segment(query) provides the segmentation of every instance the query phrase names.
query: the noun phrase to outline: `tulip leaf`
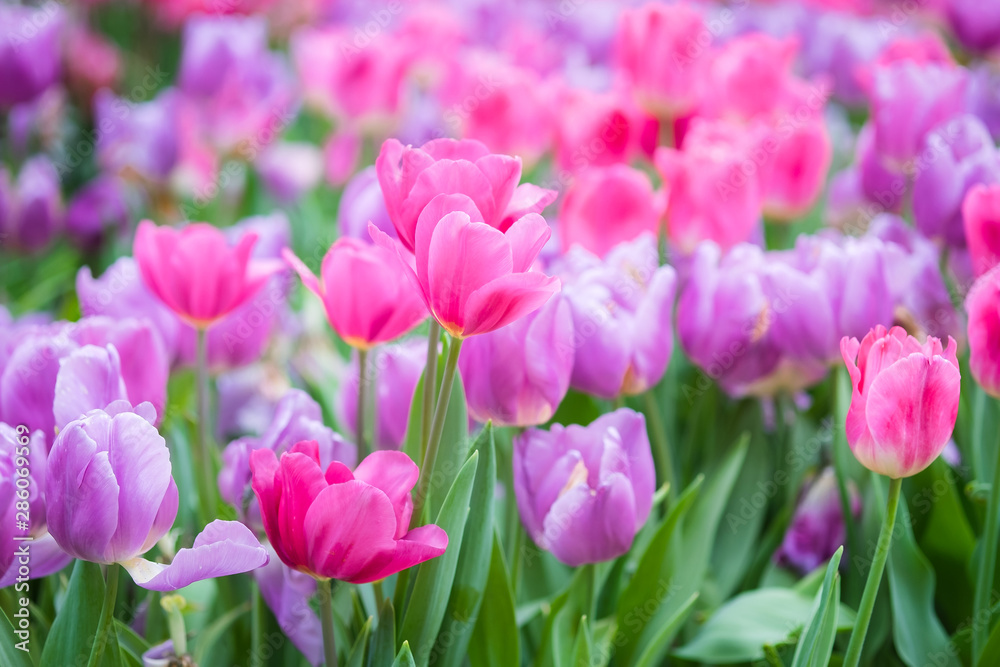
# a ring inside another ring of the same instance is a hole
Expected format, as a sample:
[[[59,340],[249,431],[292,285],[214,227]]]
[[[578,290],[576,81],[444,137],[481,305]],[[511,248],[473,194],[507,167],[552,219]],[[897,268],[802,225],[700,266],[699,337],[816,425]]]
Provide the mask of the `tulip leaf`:
[[[763,588],[743,593],[731,599],[714,612],[691,642],[673,652],[675,656],[688,660],[713,664],[727,664],[765,660],[765,647],[792,643],[791,637],[808,624],[815,604],[812,599],[791,589],[781,588]],[[852,628],[855,616],[851,610],[840,604],[837,615],[837,630],[847,630]]]
[[[33,667],[33,662],[28,651],[17,648],[18,643],[27,648],[31,647],[30,634],[28,642],[22,643],[21,639],[14,634],[14,628],[6,614],[0,609],[0,646],[0,663],[8,667]]]
[[[400,650],[391,666],[394,667],[417,667],[410,649],[408,642],[404,641]]]
[[[579,621],[579,625],[571,659],[569,664],[573,667],[594,667],[592,655],[594,651],[593,640],[589,622],[587,616],[582,616]]]
[[[519,632],[510,578],[503,551],[498,536],[494,533],[491,557],[483,604],[474,628],[472,638],[468,648],[471,667],[504,667],[520,664]]]
[[[649,645],[658,630],[664,626],[702,585],[716,535],[733,486],[740,473],[748,448],[748,436],[744,435],[707,480],[700,493],[698,479],[686,490],[671,509],[664,524],[656,534],[640,560],[636,573],[619,602],[618,609],[619,628],[624,634],[616,656],[617,661],[627,665]]]
[[[894,644],[903,662],[910,667],[924,667],[928,656],[938,656],[942,659],[934,664],[942,667],[961,665],[950,646],[949,637],[935,611],[934,601],[935,581],[934,570],[915,542],[911,519],[906,502],[900,502],[887,563],[889,590],[893,619],[892,627]],[[879,507],[884,507],[888,480],[873,473],[876,501]],[[870,565],[870,554],[852,558],[854,563],[863,568]]]
[[[840,578],[838,570],[843,552],[842,545],[829,560],[822,587],[815,597],[811,618],[796,648],[792,667],[824,667],[829,664],[836,634],[840,595]]]
[[[362,626],[356,637],[348,657],[346,667],[364,667],[366,650],[371,632],[372,622],[373,618],[369,617]]]
[[[479,452],[475,450],[461,469],[445,499],[435,522],[448,536],[448,547],[444,554],[423,563],[417,567],[412,593],[409,598],[401,626],[399,638],[410,642],[414,648],[416,663],[422,667],[427,665],[445,614],[460,555],[466,522],[470,510],[469,506],[479,461]]]
[[[40,662],[40,667],[63,667],[76,664],[81,655],[90,656],[95,640],[107,642],[100,663],[101,667],[119,667],[121,660],[115,623],[110,623],[107,636],[101,636],[100,620],[105,592],[104,576],[99,565],[77,559],[72,572],[64,602],[52,625],[43,649]]]
[[[123,657],[132,660],[138,664],[142,664],[141,656],[150,648],[150,643],[136,633],[126,624],[116,619],[115,622],[119,640],[119,647]]]
[[[489,573],[493,535],[493,519],[497,477],[496,460],[492,424],[486,424],[473,446],[480,458],[470,503],[470,508],[462,543],[460,559],[458,563],[442,630],[439,634],[434,653],[438,658],[434,664],[443,667],[458,667],[465,659],[467,650],[483,599]]]
[[[207,664],[209,653],[226,633],[231,631],[233,624],[244,614],[250,611],[250,603],[245,603],[237,607],[229,610],[214,620],[210,624],[199,631],[195,638],[193,656],[195,663],[200,665]]]
[[[395,652],[395,613],[391,598],[386,598],[383,604],[375,630],[371,637],[368,653],[368,667],[376,667],[387,664],[393,659]]]
[[[656,667],[658,656],[666,653],[675,636],[687,619],[699,597],[699,593],[695,592],[688,599],[656,634],[647,646],[636,663],[636,667]]]

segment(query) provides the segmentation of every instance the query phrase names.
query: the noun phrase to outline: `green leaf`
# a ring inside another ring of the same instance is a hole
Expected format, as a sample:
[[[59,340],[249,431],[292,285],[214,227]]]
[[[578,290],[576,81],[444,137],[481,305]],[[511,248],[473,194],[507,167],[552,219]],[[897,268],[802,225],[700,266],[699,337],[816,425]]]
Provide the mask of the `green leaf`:
[[[984,647],[979,663],[981,665],[1000,665],[1000,624],[997,624],[992,630]]]
[[[655,667],[659,664],[660,656],[666,654],[674,638],[690,614],[699,595],[696,591],[688,599],[656,634],[649,643],[636,663],[636,667]]]
[[[415,662],[407,641],[404,641],[398,654],[392,664],[392,667],[417,667]]]
[[[365,655],[371,630],[373,620],[370,616],[362,626],[356,637],[348,657],[346,667],[364,667],[365,663]]]
[[[797,646],[792,667],[826,667],[832,654],[836,631],[839,606],[840,579],[838,570],[844,547],[840,547],[829,561],[821,590],[816,594],[811,618]]]
[[[417,567],[413,591],[408,601],[399,636],[413,643],[417,663],[422,667],[427,665],[447,607],[460,553],[469,506],[479,460],[479,452],[474,452],[458,474],[435,522],[448,536],[449,541],[447,549],[443,555],[425,562]]]
[[[492,552],[489,568],[489,573],[482,607],[473,631],[473,636],[468,648],[470,662],[472,667],[507,667],[520,664],[519,633],[510,579],[499,537],[494,533]]]
[[[941,656],[935,667],[960,666],[959,662],[949,649],[949,637],[934,610],[935,574],[929,562],[917,546],[913,535],[910,515],[905,500],[900,503],[887,563],[889,590],[892,606],[893,621],[892,626],[894,644],[903,662],[910,667],[924,667],[929,656]],[[887,479],[872,473],[875,493],[879,507],[885,507]],[[854,562],[862,565],[869,561],[864,558],[855,558]]]
[[[14,635],[14,628],[6,614],[0,611],[1,618],[0,623],[0,663],[7,667],[34,667],[30,654],[27,650],[17,649],[17,644],[25,641]],[[30,648],[31,640],[29,635],[26,643],[21,645]]]
[[[368,654],[368,667],[378,667],[391,661],[395,653],[395,613],[391,598],[386,598],[381,609],[377,625],[371,639]]]
[[[576,639],[574,644],[572,657],[570,663],[574,667],[595,667],[592,661],[593,647],[593,641],[587,616],[582,616],[579,622]]]
[[[497,475],[497,469],[492,424],[486,424],[473,446],[480,458],[470,504],[470,509],[462,542],[461,557],[458,563],[444,620],[434,651],[437,658],[433,664],[443,667],[457,667],[465,660],[468,646],[481,606],[489,572],[494,529],[493,522]]]
[[[194,639],[193,661],[200,666],[205,664],[210,651],[215,645],[230,629],[235,622],[244,614],[249,612],[251,606],[249,602],[228,611],[214,620],[197,634]]]
[[[141,656],[150,648],[150,643],[133,631],[132,628],[119,620],[115,619],[116,628],[119,640],[119,645],[123,658],[127,656],[142,664]]]
[[[69,665],[76,665],[81,656],[90,656],[95,639],[106,642],[100,667],[117,667],[121,664],[116,627],[111,624],[107,635],[100,636],[100,620],[105,590],[104,578],[99,565],[78,559],[74,566],[64,602],[56,617],[45,643],[40,662],[41,667],[65,667]]]
[[[814,606],[813,600],[790,589],[774,588],[749,591],[733,598],[717,610],[702,627],[694,639],[673,653],[678,657],[697,662],[724,664],[755,661],[765,659],[764,647],[787,643],[790,636],[808,623]],[[838,611],[838,630],[847,630],[853,626],[854,615],[851,610],[841,605]]]

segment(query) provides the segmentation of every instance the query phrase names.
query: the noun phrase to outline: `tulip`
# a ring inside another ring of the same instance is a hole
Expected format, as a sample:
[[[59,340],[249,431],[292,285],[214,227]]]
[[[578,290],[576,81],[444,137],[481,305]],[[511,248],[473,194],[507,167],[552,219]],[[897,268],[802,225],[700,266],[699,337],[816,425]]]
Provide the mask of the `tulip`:
[[[973,186],[980,184],[1000,184],[1000,156],[986,127],[980,120],[970,115],[963,115],[952,119],[934,128],[925,141],[920,167],[914,179],[913,202],[913,214],[916,227],[927,237],[943,240],[948,246],[960,248],[968,243],[963,225],[963,202]],[[989,266],[978,267],[977,276],[985,271]]]
[[[419,293],[392,251],[357,239],[341,238],[333,244],[323,259],[321,274],[319,279],[288,249],[283,253],[286,260],[298,273],[306,287],[322,300],[330,325],[345,342],[358,349],[367,350],[376,345],[396,339],[411,330],[426,318],[427,311]],[[354,289],[347,289],[347,285],[354,285]]]
[[[658,383],[666,369],[673,345],[671,322],[677,274],[671,266],[660,266],[655,237],[647,233],[632,242],[620,244],[609,253],[603,262],[588,253],[571,253],[566,264],[577,263],[577,268],[567,268],[564,292],[573,320],[573,361],[571,385],[576,389],[610,400],[623,395],[636,395],[648,390]]]
[[[246,234],[235,247],[231,247],[222,231],[206,223],[192,223],[180,230],[159,226],[144,220],[139,226],[135,241],[134,254],[146,286],[185,322],[199,329],[206,328],[248,301],[281,266],[275,262],[249,259],[257,237],[255,233]]]
[[[714,116],[734,115],[748,120],[757,116],[769,114],[778,106],[784,104],[791,93],[792,83],[792,69],[798,48],[797,40],[793,38],[779,39],[763,33],[752,33],[736,38],[725,44],[711,60],[707,83],[706,106]]]
[[[290,568],[280,561],[273,548],[267,545],[270,558],[268,564],[253,571],[253,575],[260,589],[261,596],[271,610],[282,631],[312,665],[323,665],[323,648],[322,629],[319,617],[309,604],[309,600],[317,590],[316,581],[306,574]]]
[[[262,151],[254,162],[254,166],[269,194],[282,204],[293,204],[319,184],[323,174],[323,158],[319,148],[304,142],[291,142],[281,141],[272,144]]]
[[[432,524],[409,530],[413,503],[410,494],[419,474],[417,466],[402,452],[377,451],[369,455],[353,471],[341,462],[333,461],[323,472],[316,442],[303,441],[277,459],[271,449],[256,450],[251,456],[252,486],[259,503],[267,536],[282,562],[319,580],[336,579],[353,583],[365,583],[379,580],[444,553],[449,538],[440,527]]]
[[[105,37],[81,25],[73,27],[66,37],[65,51],[72,56],[66,59],[66,76],[69,86],[81,102],[81,106],[89,107],[94,94],[102,88],[113,88],[119,80],[122,69],[122,57],[117,47]]]
[[[971,188],[966,195],[962,205],[962,211],[965,234],[973,266],[974,273],[978,277],[1000,263],[1000,184],[994,185],[977,185]]]
[[[666,217],[668,238],[684,252],[690,252],[701,240],[713,240],[725,249],[749,239],[761,219],[762,195],[759,173],[748,176],[742,168],[758,138],[749,135],[744,127],[724,121],[694,121],[685,139],[683,152],[670,148],[659,148],[655,155],[655,164],[664,180],[667,193]]]
[[[637,532],[650,514],[655,484],[653,463],[643,415],[625,408],[600,417],[587,427],[553,425],[549,431],[530,429],[515,438],[513,455],[514,485],[519,513],[528,533],[539,547],[549,551],[561,561],[572,567],[614,559],[628,551]]]
[[[411,338],[396,344],[392,344],[377,348],[370,362],[369,373],[373,376],[375,421],[372,440],[375,450],[401,450],[406,435],[411,407],[417,384],[424,369],[427,344],[421,339]],[[359,365],[352,362],[342,382],[338,396],[339,420],[351,433],[357,433],[357,407],[359,384]]]
[[[559,226],[560,240],[565,251],[576,245],[601,256],[618,244],[631,241],[644,233],[650,232],[655,235],[658,231],[663,214],[663,196],[654,191],[649,179],[644,172],[622,164],[588,169],[575,179],[566,191],[559,214]]]
[[[122,183],[117,177],[99,176],[77,191],[67,207],[65,218],[65,225],[68,232],[79,244],[86,248],[92,248],[98,246],[106,230],[122,232],[128,227],[130,216]]]
[[[179,159],[179,131],[178,120],[181,98],[176,90],[168,89],[150,101],[138,103],[116,97],[108,89],[101,89],[94,95],[94,126],[100,129],[97,136],[96,155],[98,164],[108,173],[161,184],[166,181]]]
[[[7,107],[31,101],[58,80],[60,72],[60,52],[59,43],[64,14],[59,7],[31,7],[5,4],[0,6],[0,24],[5,27],[4,39],[0,43],[0,108]]]
[[[627,162],[638,147],[640,124],[638,116],[621,93],[597,93],[586,89],[567,86],[565,90],[560,91],[560,113],[557,122],[557,160],[560,168],[579,172],[591,167],[605,166]]]
[[[883,211],[897,213],[901,211],[903,201],[912,188],[907,175],[889,169],[883,163],[875,148],[875,129],[872,123],[868,122],[862,128],[858,134],[855,150],[855,160],[859,174],[860,188],[866,200],[876,203],[882,208],[875,212]],[[874,214],[869,214],[868,219],[859,224],[862,230]],[[872,205],[869,210],[876,208]]]
[[[492,420],[494,424],[525,427],[543,424],[552,417],[568,390],[574,361],[573,320],[568,302],[558,294],[537,311],[494,332],[472,338],[464,344],[458,361],[471,417],[483,423]]]
[[[824,76],[831,82],[833,95],[842,102],[853,107],[863,106],[866,100],[865,92],[857,80],[858,69],[864,64],[873,60],[889,39],[876,23],[864,17],[840,12],[818,12],[805,28],[802,41],[801,63],[806,75],[810,77]]]
[[[968,314],[968,333],[970,353],[970,368],[977,383],[991,395],[1000,398],[1000,347],[996,343],[1000,338],[1000,269],[994,267],[977,279],[969,293],[966,300],[966,310]]]
[[[769,219],[794,220],[803,215],[812,207],[823,190],[832,158],[832,145],[823,116],[817,114],[789,129],[780,125],[772,131],[771,144],[765,145],[773,148],[773,155],[766,159],[762,181],[763,207]]]
[[[963,46],[974,51],[985,53],[990,51],[1000,44],[1000,12],[995,5],[981,5],[969,0],[948,0],[943,3],[944,12],[949,24]]]
[[[250,463],[252,452],[265,448],[280,455],[302,440],[316,441],[322,465],[327,465],[336,460],[352,467],[358,458],[355,446],[342,438],[331,429],[323,424],[320,406],[306,393],[297,389],[290,389],[277,404],[274,414],[263,433],[259,437],[249,436],[232,441],[222,453],[223,466],[218,476],[218,485],[222,499],[236,507],[243,522],[255,530],[263,530],[259,507],[252,495],[250,486],[252,478]]]
[[[640,104],[653,115],[663,119],[678,117],[693,109],[700,101],[705,89],[704,71],[708,61],[708,50],[702,47],[700,40],[709,35],[700,12],[684,3],[672,5],[651,2],[640,7],[622,11],[615,43],[615,63],[632,87]]]
[[[845,542],[846,526],[835,471],[831,468],[827,468],[810,482],[799,502],[781,545],[774,555],[774,561],[781,566],[792,568],[803,574],[808,574],[830,559]],[[858,521],[861,511],[861,500],[853,481],[848,480],[851,514],[850,520]]]
[[[923,345],[898,326],[887,330],[879,324],[861,341],[845,336],[841,343],[841,351],[852,380],[852,401],[847,417],[847,440],[856,457],[865,467],[894,479],[912,476],[926,468],[941,452],[951,436],[957,415],[960,386],[960,374],[956,356],[957,344],[950,337],[947,349],[943,349],[939,340],[930,336]]]
[[[970,78],[967,90],[967,103],[968,111],[981,120],[986,126],[994,138],[1000,137],[1000,72],[994,67],[985,62],[977,66],[973,65],[970,69]]]
[[[178,509],[178,491],[171,475],[170,454],[165,442],[153,426],[154,410],[148,403],[133,408],[121,400],[104,410],[96,410],[69,424],[56,438],[49,455],[46,480],[46,513],[50,533],[61,548],[73,557],[98,563],[123,565],[138,585],[151,590],[175,590],[204,579],[249,571],[267,563],[267,554],[247,528],[237,522],[213,521],[195,540],[192,549],[181,549],[168,566],[141,558],[171,528]]]
[[[62,206],[58,171],[50,160],[42,154],[28,160],[22,167],[15,182],[9,185],[6,170],[0,167],[0,247],[6,246],[31,252],[41,250],[50,242],[57,228],[62,227]]]
[[[385,204],[401,243],[412,252],[416,248],[418,218],[432,199],[441,194],[462,194],[471,200],[478,215],[473,217],[504,232],[518,219],[527,214],[539,212],[555,199],[556,193],[528,184],[518,186],[521,173],[520,159],[492,153],[479,141],[442,139],[431,141],[419,148],[405,147],[393,138],[383,144],[376,163],[376,169]]]
[[[255,57],[267,51],[267,25],[264,17],[197,16],[185,23],[182,35],[182,49],[178,79],[181,90],[190,95],[210,95],[218,91],[230,70],[239,67],[241,62]]]
[[[357,173],[345,186],[339,204],[337,226],[341,235],[371,241],[368,231],[368,223],[372,222],[377,228],[392,238],[397,238],[397,234],[388,213],[379,183],[375,166],[369,166]]]

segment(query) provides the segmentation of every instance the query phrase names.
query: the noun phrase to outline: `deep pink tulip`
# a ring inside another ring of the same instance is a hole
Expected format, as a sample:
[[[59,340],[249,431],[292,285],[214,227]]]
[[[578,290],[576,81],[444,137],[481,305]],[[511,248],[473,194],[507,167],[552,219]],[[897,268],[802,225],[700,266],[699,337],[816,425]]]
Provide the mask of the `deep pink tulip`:
[[[183,320],[196,328],[206,328],[237,308],[251,298],[267,281],[269,277],[283,268],[282,262],[274,260],[251,260],[251,252],[258,238],[255,233],[245,234],[233,248],[222,231],[206,223],[192,223],[179,230],[168,227],[160,227],[148,220],[140,223],[135,240],[133,252],[143,279],[152,292]]]
[[[286,260],[299,274],[305,286],[322,300],[331,326],[348,344],[356,348],[364,349],[396,339],[412,329],[427,317],[427,311],[421,296],[392,251],[352,238],[340,238],[331,247],[323,259],[320,278],[316,277],[301,260],[287,248],[283,254]]]
[[[463,195],[438,195],[423,209],[416,226],[416,271],[412,278],[418,284],[430,314],[454,337],[463,338],[496,330],[539,308],[560,288],[560,281],[531,269],[537,255],[550,236],[551,231],[543,218],[534,213],[523,216],[503,232],[485,223],[473,200]],[[371,223],[368,230],[378,245],[396,250],[401,266],[412,272],[398,245]]]
[[[708,111],[714,116],[732,115],[747,119],[770,113],[778,107],[785,104],[790,96],[794,96],[794,80],[791,72],[798,48],[798,41],[794,38],[779,39],[763,33],[752,33],[735,39],[723,46],[711,62],[707,98]]]
[[[951,437],[957,416],[960,394],[960,372],[956,356],[957,344],[950,336],[947,349],[943,349],[939,339],[930,336],[923,345],[899,326],[887,330],[879,324],[859,343],[857,339],[844,337],[841,342],[841,352],[851,377],[853,389],[851,405],[846,420],[846,435],[852,451],[861,464],[877,473],[893,478],[909,477],[925,469],[940,454]]]
[[[816,114],[811,118],[792,127],[786,127],[779,123],[771,132],[771,136],[764,145],[765,150],[774,149],[769,158],[765,158],[762,181],[764,208],[768,217],[781,220],[793,220],[805,214],[813,205],[824,187],[832,158],[832,145],[823,116]]]
[[[966,194],[962,207],[965,235],[975,276],[981,276],[1000,262],[1000,185],[980,185],[975,186]]]
[[[372,582],[443,554],[448,546],[448,535],[439,527],[432,524],[409,530],[413,504],[410,492],[419,477],[418,468],[405,453],[392,451],[377,451],[365,458],[353,472],[341,462],[333,461],[324,472],[320,466],[317,443],[303,440],[277,459],[271,449],[256,450],[251,456],[252,486],[260,505],[266,534],[282,562],[294,569],[305,572],[318,579],[336,579],[353,583]]]
[[[623,164],[589,169],[575,179],[563,198],[559,216],[559,238],[565,251],[576,244],[601,257],[620,243],[632,241],[647,231],[656,234],[663,216],[664,201],[662,193],[655,192],[649,178],[644,172]]]
[[[382,146],[376,165],[376,170],[389,215],[404,246],[411,251],[415,249],[417,220],[430,201],[440,194],[464,194],[474,205],[478,219],[504,232],[519,218],[528,213],[537,213],[554,200],[557,193],[529,184],[518,186],[521,174],[521,162],[519,158],[492,153],[479,141],[443,139],[433,140],[418,148],[403,146],[397,139],[389,139]]]
[[[1000,397],[1000,267],[994,267],[976,280],[966,299],[966,308],[968,315],[968,337],[970,352],[970,369],[976,381],[992,396]]]

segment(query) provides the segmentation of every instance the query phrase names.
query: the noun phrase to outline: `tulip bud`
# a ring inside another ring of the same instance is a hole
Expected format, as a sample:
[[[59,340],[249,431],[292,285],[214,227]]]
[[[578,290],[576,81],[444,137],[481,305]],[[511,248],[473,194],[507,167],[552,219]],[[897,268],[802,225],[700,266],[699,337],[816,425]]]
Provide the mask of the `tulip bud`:
[[[793,568],[804,574],[811,572],[829,559],[841,545],[845,543],[846,527],[835,471],[831,468],[827,468],[811,482],[800,500],[782,543],[773,559],[780,565]],[[852,516],[848,520],[857,521],[861,512],[861,500],[853,481],[848,480],[848,488]]]

